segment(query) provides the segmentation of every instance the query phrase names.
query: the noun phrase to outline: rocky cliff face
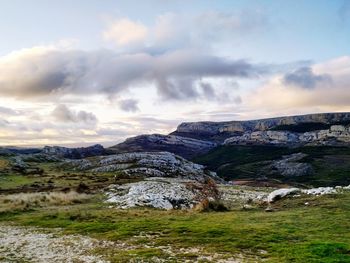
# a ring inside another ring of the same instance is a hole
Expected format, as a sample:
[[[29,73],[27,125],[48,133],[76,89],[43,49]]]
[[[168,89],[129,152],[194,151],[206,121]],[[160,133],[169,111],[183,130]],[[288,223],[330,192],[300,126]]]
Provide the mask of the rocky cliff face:
[[[324,126],[341,123],[350,123],[350,112],[345,113],[331,113],[313,114],[296,116],[292,116],[273,118],[257,120],[245,121],[215,122],[201,122],[183,123],[178,126],[176,131],[171,134],[176,135],[181,135],[186,137],[199,138],[207,138],[221,142],[227,138],[228,134],[235,135],[247,132],[261,131],[265,131],[284,126],[290,126],[304,124],[316,124]]]
[[[349,145],[350,141],[350,126],[334,125],[328,129],[302,133],[298,133],[285,131],[257,131],[251,132],[249,131],[240,136],[236,136],[226,139],[224,142],[225,145],[231,145],[238,144],[236,145],[255,144],[284,145],[289,146],[317,145],[340,146],[344,146]]]
[[[109,149],[117,153],[132,152],[155,151],[166,151],[174,153],[183,157],[189,159],[196,155],[205,153],[216,146],[216,143],[204,140],[195,139],[172,135],[167,135],[154,134],[150,135],[142,135],[130,138],[129,138],[124,142],[114,146]]]

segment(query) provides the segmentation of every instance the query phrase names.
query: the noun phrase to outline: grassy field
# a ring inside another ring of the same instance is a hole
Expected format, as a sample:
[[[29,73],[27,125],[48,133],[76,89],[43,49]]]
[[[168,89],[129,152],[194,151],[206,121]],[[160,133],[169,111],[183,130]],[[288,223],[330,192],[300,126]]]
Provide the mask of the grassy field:
[[[246,211],[239,209],[227,212],[163,211],[148,209],[120,210],[109,208],[99,202],[100,197],[96,197],[87,203],[65,206],[45,207],[36,207],[0,212],[0,221],[5,224],[9,222],[22,225],[50,228],[62,227],[66,234],[78,233],[104,239],[126,242],[132,244],[148,244],[147,250],[144,247],[126,251],[117,250],[95,251],[108,256],[112,262],[127,262],[132,259],[148,261],[154,256],[165,259],[170,257],[162,247],[170,245],[180,252],[180,248],[202,248],[204,253],[220,253],[225,257],[243,255],[248,261],[285,262],[350,262],[350,193],[344,195],[287,199],[274,204],[275,212],[269,213],[264,211],[263,207]],[[194,253],[179,253],[177,257],[178,261],[197,258],[198,254]]]

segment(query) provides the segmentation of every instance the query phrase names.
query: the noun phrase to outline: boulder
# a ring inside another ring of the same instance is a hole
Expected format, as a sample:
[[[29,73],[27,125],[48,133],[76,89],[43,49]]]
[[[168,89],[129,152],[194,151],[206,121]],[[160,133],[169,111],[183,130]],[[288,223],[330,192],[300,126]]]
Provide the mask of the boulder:
[[[294,195],[299,193],[302,191],[298,188],[281,188],[283,189],[279,189],[272,192],[268,195],[267,200],[270,203],[274,202],[285,197],[289,195]]]
[[[174,209],[191,209],[198,203],[205,198],[215,198],[215,195],[208,195],[202,190],[204,189],[203,184],[196,181],[173,178],[149,178],[143,181],[121,185],[113,185],[109,186],[106,192],[107,199],[106,202],[110,203],[119,208],[125,209],[135,207],[150,207],[167,210]]]

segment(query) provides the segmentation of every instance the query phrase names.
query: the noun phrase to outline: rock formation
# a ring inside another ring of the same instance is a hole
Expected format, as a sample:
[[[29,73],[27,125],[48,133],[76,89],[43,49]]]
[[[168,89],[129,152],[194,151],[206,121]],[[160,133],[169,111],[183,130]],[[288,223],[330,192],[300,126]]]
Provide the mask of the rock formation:
[[[119,171],[127,175],[135,177],[168,177],[189,179],[203,182],[209,177],[214,179],[220,181],[216,174],[205,169],[205,167],[201,165],[193,163],[181,157],[168,152],[135,152],[131,153],[125,153],[107,156],[100,156],[88,159],[74,160],[67,160],[64,165],[76,170],[81,170],[95,172],[114,172]]]
[[[185,137],[198,138],[206,138],[220,142],[227,138],[230,133],[232,136],[242,134],[246,132],[265,131],[270,130],[277,127],[284,126],[286,127],[301,124],[319,124],[324,124],[320,127],[327,127],[334,124],[350,124],[350,112],[346,113],[327,113],[292,116],[246,121],[213,122],[189,122],[180,124],[172,135],[180,135]]]
[[[169,210],[172,209],[188,209],[193,208],[193,206],[205,198],[215,198],[215,191],[208,195],[204,195],[203,189],[204,185],[196,181],[173,178],[149,178],[144,181],[120,185],[111,185],[108,189],[106,194],[107,196],[107,202],[115,205],[120,208],[142,207],[143,206]]]
[[[79,159],[94,156],[104,155],[108,153],[107,152],[102,145],[98,144],[95,145],[87,147],[74,148],[70,148],[58,146],[45,146],[43,149],[41,153],[47,155],[55,156],[61,158],[75,159]]]
[[[325,130],[320,130],[302,133],[291,132],[287,131],[257,131],[251,132],[249,131],[240,136],[234,136],[229,138],[225,140],[223,144],[227,145],[231,145],[235,144],[239,145],[250,144],[264,144],[277,145],[292,146],[315,145],[343,146],[349,145],[350,141],[350,126],[336,125],[332,125],[329,129]]]

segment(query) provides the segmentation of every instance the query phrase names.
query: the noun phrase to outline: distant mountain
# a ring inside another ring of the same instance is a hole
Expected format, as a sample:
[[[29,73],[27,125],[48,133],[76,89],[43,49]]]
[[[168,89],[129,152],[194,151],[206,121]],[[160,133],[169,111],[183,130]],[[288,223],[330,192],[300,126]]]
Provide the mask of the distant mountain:
[[[209,140],[219,142],[219,143],[230,137],[243,135],[246,132],[274,130],[298,132],[307,132],[328,129],[333,125],[350,125],[350,112],[345,112],[343,113],[325,113],[280,117],[256,120],[240,121],[216,122],[189,122],[181,123],[174,132],[170,133],[173,135],[178,135],[186,137]]]
[[[310,144],[315,145],[349,146],[350,138],[350,113],[322,113],[320,114],[314,114],[273,118],[257,120],[220,122],[186,122],[179,125],[176,130],[168,135],[153,134],[151,135],[140,135],[135,137],[129,138],[123,142],[114,146],[109,149],[117,153],[149,151],[166,151],[174,153],[188,159],[204,154],[221,144],[252,145],[274,145],[293,146]]]
[[[108,154],[108,150],[105,149],[102,145],[98,144],[88,147],[70,148],[58,146],[45,146],[41,152],[42,154],[49,155],[62,158],[75,159],[79,159],[87,157],[95,156],[106,155]]]
[[[192,158],[198,155],[203,154],[216,147],[218,145],[214,142],[208,141],[189,138],[184,137],[180,136],[168,135],[153,134],[151,135],[142,135],[126,139],[124,142],[111,147],[109,149],[118,153],[132,152],[155,151],[167,151],[181,156],[188,159]]]

